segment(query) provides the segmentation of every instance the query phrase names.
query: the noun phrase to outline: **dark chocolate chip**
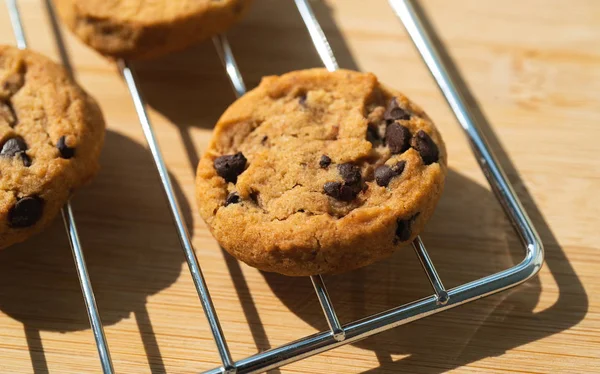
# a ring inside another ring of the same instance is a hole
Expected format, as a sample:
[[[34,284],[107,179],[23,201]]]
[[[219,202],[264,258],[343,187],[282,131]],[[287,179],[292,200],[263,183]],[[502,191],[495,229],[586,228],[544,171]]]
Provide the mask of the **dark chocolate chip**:
[[[307,96],[305,92],[298,97],[298,101],[299,103],[302,107],[306,107],[307,106],[306,104]]]
[[[260,192],[253,190],[252,189],[249,195],[250,199],[257,205],[260,207],[261,207],[260,194]]]
[[[411,217],[407,219],[397,219],[397,227],[395,233],[394,244],[398,244],[399,242],[403,242],[409,240],[412,233],[412,225],[417,218],[421,214],[418,212]]]
[[[58,140],[57,147],[60,153],[61,158],[68,159],[74,157],[75,153],[75,148],[68,147],[66,143],[66,138],[67,137],[63,136]]]
[[[21,158],[24,165],[24,166],[29,167],[30,167],[32,162],[30,157],[24,152],[22,152],[19,154]]]
[[[23,228],[32,226],[41,218],[43,209],[43,200],[36,196],[20,198],[15,205],[8,211],[8,222],[10,227],[15,228]]]
[[[350,163],[338,164],[338,171],[347,185],[355,185],[360,183],[361,177],[361,173],[359,167]]]
[[[425,165],[428,165],[438,161],[439,155],[438,147],[428,134],[422,130],[419,130],[415,137],[412,140],[412,147],[416,149],[419,153]]]
[[[348,202],[353,200],[357,196],[360,191],[353,188],[344,183],[338,182],[328,182],[324,184],[324,190],[326,194],[338,200],[344,201]]]
[[[331,158],[326,155],[322,155],[319,162],[319,166],[322,168],[326,168],[330,165],[332,161]]]
[[[399,175],[404,171],[406,165],[406,161],[405,160],[401,160],[391,167],[397,177]]]
[[[410,148],[411,133],[408,128],[404,126],[397,123],[393,123],[387,127],[386,132],[386,142],[392,154],[400,154],[404,152]]]
[[[339,199],[343,201],[349,202],[355,199],[358,194],[360,190],[346,184],[343,184],[340,189],[340,195]]]
[[[390,167],[386,165],[383,165],[378,167],[375,171],[375,179],[377,184],[384,187],[388,185],[391,180],[394,176],[394,173]]]
[[[244,171],[246,164],[247,160],[241,152],[239,152],[233,155],[226,155],[218,157],[214,160],[214,166],[218,175],[225,179],[226,183],[227,182],[237,183],[237,177]]]
[[[337,199],[339,199],[340,193],[340,189],[343,183],[339,182],[326,182],[324,185],[324,190],[326,194]]]
[[[240,202],[240,197],[237,192],[232,192],[234,193],[231,193],[226,197],[225,206],[227,206],[231,204],[236,204]]]
[[[391,167],[384,165],[378,167],[375,171],[375,177],[376,183],[380,186],[386,187],[390,183],[391,179],[401,174],[405,167],[406,161],[402,160],[397,163]]]
[[[395,243],[407,241],[410,238],[411,234],[411,228],[412,222],[409,218],[409,220],[397,220],[397,227],[395,233]]]
[[[400,107],[396,97],[394,97],[390,102],[384,114],[384,118],[389,124],[396,120],[406,120],[410,119],[410,114]]]
[[[15,137],[8,140],[2,145],[2,149],[0,151],[0,155],[4,157],[11,158],[20,153],[25,152],[28,148],[25,142],[22,137]]]
[[[265,135],[261,140],[261,144],[264,145],[265,145],[268,140],[268,136]]]

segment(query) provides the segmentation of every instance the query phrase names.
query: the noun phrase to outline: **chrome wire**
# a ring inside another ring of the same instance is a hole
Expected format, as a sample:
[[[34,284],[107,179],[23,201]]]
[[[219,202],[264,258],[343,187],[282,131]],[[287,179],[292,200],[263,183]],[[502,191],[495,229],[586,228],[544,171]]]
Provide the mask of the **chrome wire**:
[[[136,81],[133,70],[127,62],[120,59],[118,63],[132,98],[135,108],[159,175],[177,231],[178,237],[197,292],[208,322],[226,373],[235,373],[236,370],[211,297],[203,275],[195,252],[178,202],[168,172],[163,156],[160,150],[155,132],[147,114],[143,98]]]

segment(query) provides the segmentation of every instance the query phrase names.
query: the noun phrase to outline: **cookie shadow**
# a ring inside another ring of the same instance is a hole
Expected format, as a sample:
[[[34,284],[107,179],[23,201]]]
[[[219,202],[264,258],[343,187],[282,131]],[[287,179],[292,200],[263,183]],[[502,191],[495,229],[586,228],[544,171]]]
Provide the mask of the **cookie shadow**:
[[[180,275],[183,259],[158,178],[147,149],[116,132],[108,131],[101,159],[102,170],[91,185],[78,192],[72,202],[92,284],[104,326],[110,326],[134,315],[148,358],[150,368],[153,373],[166,372],[146,308],[146,298],[170,286]],[[35,373],[48,372],[39,331],[68,332],[86,330],[90,328],[68,241],[61,220],[57,219],[52,226],[41,234],[21,244],[0,251],[0,311],[23,323]],[[179,200],[184,203],[185,198],[177,184],[173,181]],[[186,202],[186,217],[189,224],[193,220]]]
[[[367,371],[375,373],[388,372],[441,373],[492,356],[501,355],[507,351],[568,329],[583,320],[588,310],[588,297],[578,277],[553,233],[474,97],[467,94],[468,105],[474,109],[487,139],[509,178],[539,233],[545,248],[545,266],[549,270],[558,289],[558,297],[551,306],[540,305],[541,282],[539,276],[514,289],[397,328],[356,343],[357,347],[374,351],[380,363],[379,367]],[[435,215],[422,236],[440,275],[448,288],[500,271],[521,261],[523,257],[521,245],[492,192],[454,170],[450,170],[445,191]],[[334,304],[342,322],[346,323],[431,294],[431,289],[412,250],[408,248],[393,255],[391,259],[348,274],[325,277]],[[328,329],[316,297],[299,299],[296,295],[313,292],[310,283],[304,280],[264,273],[265,278],[275,293],[293,312],[319,330]],[[447,68],[459,72],[440,39],[433,40],[441,46]],[[469,93],[467,85],[460,80],[464,92]],[[394,355],[407,356],[396,360]],[[426,27],[433,27],[426,21]]]
[[[547,263],[561,292],[557,302],[540,312],[535,310],[540,298],[541,288],[540,278],[536,277],[515,289],[417,321],[355,343],[356,347],[374,351],[381,365],[369,372],[391,372],[440,373],[491,356],[501,355],[506,351],[564,330],[582,320],[587,310],[587,297],[579,280],[544,221],[533,208],[529,210],[547,248]],[[422,237],[446,287],[450,288],[508,268],[523,260],[521,245],[492,192],[454,170],[449,170],[446,187],[435,214]],[[343,324],[431,295],[432,290],[412,249],[406,246],[389,259],[346,274],[326,276],[325,280],[337,313]],[[265,279],[273,291],[291,311],[318,330],[328,330],[327,325],[311,285],[306,279],[285,277],[277,274],[263,273]],[[409,355],[400,359],[393,359],[397,355]],[[572,311],[567,316],[563,310]]]

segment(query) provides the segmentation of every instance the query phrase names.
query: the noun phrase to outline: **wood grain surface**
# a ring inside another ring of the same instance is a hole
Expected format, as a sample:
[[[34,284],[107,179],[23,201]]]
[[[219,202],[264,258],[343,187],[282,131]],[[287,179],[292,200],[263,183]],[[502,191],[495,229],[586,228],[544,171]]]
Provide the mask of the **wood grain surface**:
[[[493,127],[492,143],[540,233],[546,248],[546,263],[539,276],[514,290],[466,305],[273,371],[284,373],[486,373],[501,372],[588,373],[600,371],[600,234],[598,217],[600,189],[600,2],[596,0],[531,0],[527,1],[427,0],[421,1]],[[117,373],[195,373],[218,366],[218,356],[183,257],[151,157],[146,146],[129,94],[114,65],[82,44],[66,30],[62,30],[67,54],[77,80],[100,101],[109,127],[100,176],[74,198],[73,206]],[[193,172],[216,119],[235,98],[210,41],[190,50],[159,60],[134,64],[201,263],[235,360],[327,328],[309,279],[263,274],[222,253],[195,210]],[[489,189],[454,118],[404,30],[384,0],[315,1],[313,5],[342,67],[374,72],[386,83],[401,90],[425,108],[443,132],[449,151],[450,167],[446,191],[434,218],[423,236],[447,288],[506,268],[521,260],[520,244]],[[52,228],[25,243],[0,252],[0,373],[97,373],[100,368],[64,229],[58,219]],[[258,0],[248,17],[228,34],[248,87],[256,86],[262,76],[321,65],[292,0]],[[341,320],[347,322],[431,294],[430,287],[410,247],[386,261],[349,274],[325,278]],[[21,7],[31,48],[61,60],[44,0],[21,0]],[[14,44],[6,8],[0,3],[0,44]]]

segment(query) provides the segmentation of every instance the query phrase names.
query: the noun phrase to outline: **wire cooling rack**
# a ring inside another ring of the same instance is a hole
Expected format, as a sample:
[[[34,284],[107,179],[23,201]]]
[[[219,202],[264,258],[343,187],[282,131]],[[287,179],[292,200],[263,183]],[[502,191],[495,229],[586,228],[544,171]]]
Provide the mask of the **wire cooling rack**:
[[[321,275],[311,276],[311,280],[330,329],[236,361],[232,358],[195,253],[160,150],[154,130],[145,109],[145,103],[136,81],[135,73],[126,60],[119,60],[118,64],[131,95],[141,125],[160,177],[185,257],[196,289],[216,344],[222,365],[204,373],[257,373],[285,365],[428,316],[513,287],[534,276],[542,266],[544,255],[541,240],[496,158],[482,134],[481,126],[466,100],[466,88],[459,84],[461,78],[448,59],[434,32],[413,0],[389,0],[389,4],[403,24],[467,136],[474,154],[492,189],[523,243],[525,255],[520,263],[504,271],[446,290],[420,237],[416,238],[412,244],[434,291],[430,296],[341,326]],[[61,210],[70,242],[90,322],[94,334],[103,373],[114,373],[110,354],[87,270],[70,203]],[[331,71],[338,69],[338,64],[325,35],[307,0],[294,0],[315,47],[326,68]],[[224,66],[235,93],[239,97],[247,91],[226,36],[221,35],[213,38],[217,52]],[[17,44],[20,49],[28,47],[16,0],[6,0]],[[53,9],[50,16],[55,17]]]

